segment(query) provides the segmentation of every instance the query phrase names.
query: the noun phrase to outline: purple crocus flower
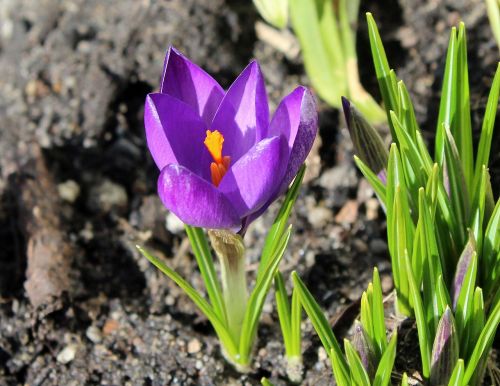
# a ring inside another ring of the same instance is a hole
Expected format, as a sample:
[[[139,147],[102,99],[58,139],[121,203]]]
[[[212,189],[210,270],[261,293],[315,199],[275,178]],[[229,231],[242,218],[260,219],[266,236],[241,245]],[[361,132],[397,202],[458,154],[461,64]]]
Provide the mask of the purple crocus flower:
[[[257,62],[251,62],[226,91],[207,73],[176,50],[170,47],[166,57],[159,93],[150,93],[146,98],[144,119],[148,146],[156,164],[161,171],[158,182],[158,191],[163,204],[186,224],[207,228],[241,230],[285,191],[304,161],[311,148],[317,132],[317,113],[313,96],[305,87],[298,87],[281,101],[271,121],[263,77]]]

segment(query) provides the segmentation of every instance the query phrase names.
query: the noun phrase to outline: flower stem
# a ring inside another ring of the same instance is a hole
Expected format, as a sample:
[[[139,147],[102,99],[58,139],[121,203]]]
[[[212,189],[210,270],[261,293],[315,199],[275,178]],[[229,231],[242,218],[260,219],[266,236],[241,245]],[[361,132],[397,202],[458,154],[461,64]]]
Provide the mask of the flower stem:
[[[241,329],[246,311],[248,295],[247,294],[247,285],[245,267],[245,248],[241,236],[226,230],[209,230],[208,233],[212,246],[218,256],[221,266],[221,278],[223,295],[227,316],[228,328],[235,342],[240,342]]]

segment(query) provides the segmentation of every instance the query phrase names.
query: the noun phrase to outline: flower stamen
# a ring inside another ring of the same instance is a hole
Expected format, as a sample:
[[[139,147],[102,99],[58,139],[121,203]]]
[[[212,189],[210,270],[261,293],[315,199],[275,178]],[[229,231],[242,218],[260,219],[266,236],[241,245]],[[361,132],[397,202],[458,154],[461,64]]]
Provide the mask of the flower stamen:
[[[210,169],[212,182],[215,186],[219,185],[226,172],[228,171],[230,164],[230,156],[222,156],[222,150],[224,139],[223,135],[217,130],[212,131],[208,130],[206,132],[206,137],[204,143],[212,157],[214,161],[210,165]]]

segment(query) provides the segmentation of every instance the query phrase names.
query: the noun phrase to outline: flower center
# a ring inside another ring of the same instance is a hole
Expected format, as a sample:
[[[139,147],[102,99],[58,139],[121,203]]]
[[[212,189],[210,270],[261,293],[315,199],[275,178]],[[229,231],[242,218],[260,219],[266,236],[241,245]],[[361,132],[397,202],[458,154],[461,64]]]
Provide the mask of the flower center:
[[[223,177],[229,168],[230,162],[230,156],[222,156],[222,150],[224,139],[223,135],[217,130],[212,131],[208,130],[206,132],[206,137],[204,141],[205,145],[212,157],[214,161],[210,164],[210,168],[212,183],[216,186],[218,186]]]

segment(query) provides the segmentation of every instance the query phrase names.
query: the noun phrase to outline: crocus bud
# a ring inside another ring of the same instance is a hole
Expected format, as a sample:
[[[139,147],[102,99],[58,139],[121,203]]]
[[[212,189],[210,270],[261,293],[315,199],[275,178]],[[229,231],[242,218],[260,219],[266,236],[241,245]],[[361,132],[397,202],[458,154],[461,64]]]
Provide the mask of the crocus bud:
[[[369,376],[372,377],[375,373],[377,365],[375,362],[375,354],[372,342],[360,322],[355,321],[353,338],[352,339],[352,344],[355,349],[358,353],[360,357],[362,363]]]
[[[385,184],[386,180],[386,170],[388,162],[388,157],[389,153],[378,131],[370,125],[367,121],[348,99],[342,96],[342,104],[346,122],[356,154]]]
[[[453,308],[455,309],[458,300],[465,276],[468,270],[472,260],[472,257],[476,250],[476,245],[475,240],[471,232],[468,239],[469,240],[464,248],[458,261],[455,275],[453,283],[453,289],[452,293],[453,297]]]
[[[454,319],[451,311],[449,307],[447,307],[440,320],[437,329],[431,357],[431,370],[430,379],[432,385],[444,385],[448,384],[449,379],[459,358],[459,342]]]

